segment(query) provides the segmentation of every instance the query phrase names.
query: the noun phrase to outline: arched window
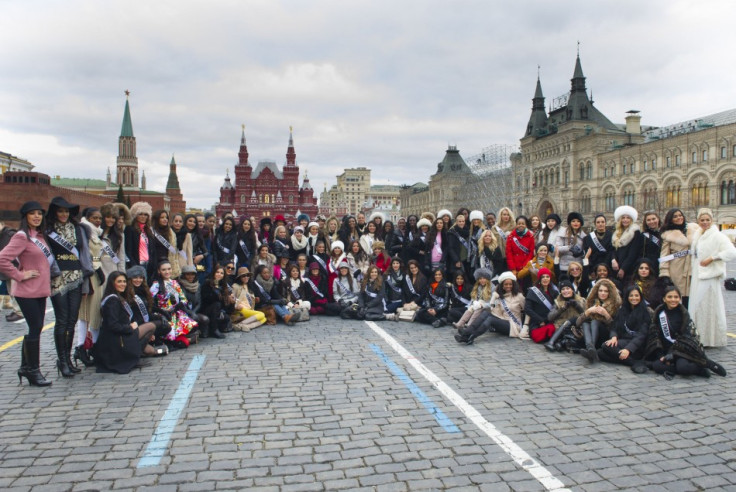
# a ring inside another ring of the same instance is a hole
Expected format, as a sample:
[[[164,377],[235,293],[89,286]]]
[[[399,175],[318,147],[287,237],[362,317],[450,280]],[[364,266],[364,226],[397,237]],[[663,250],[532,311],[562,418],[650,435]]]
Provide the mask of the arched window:
[[[245,194],[241,194],[240,199],[241,204],[243,204],[247,201],[246,200]]]
[[[592,179],[592,163],[589,161],[587,165],[587,179]]]

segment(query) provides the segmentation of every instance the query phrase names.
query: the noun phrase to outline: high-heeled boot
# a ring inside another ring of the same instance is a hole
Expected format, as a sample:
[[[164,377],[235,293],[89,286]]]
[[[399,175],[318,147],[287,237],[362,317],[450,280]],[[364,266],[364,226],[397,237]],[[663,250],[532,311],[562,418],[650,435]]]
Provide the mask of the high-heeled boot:
[[[27,336],[23,338],[22,349],[22,354],[21,367],[17,372],[19,380],[22,385],[22,378],[25,377],[31,386],[49,386],[53,383],[45,379],[40,370],[40,340],[30,340]]]
[[[553,352],[562,350],[562,348],[558,341],[562,336],[567,329],[571,327],[572,323],[568,320],[559,327],[554,333],[548,342],[544,346],[548,351]]]
[[[72,360],[72,350],[74,339],[74,332],[66,330],[65,333],[65,355],[67,364],[72,372],[76,374],[81,373],[81,369],[76,366]]]
[[[74,348],[74,353],[73,357],[75,361],[81,361],[85,367],[90,367],[95,365],[95,364],[88,351],[84,347],[84,345],[79,345]]]
[[[586,348],[580,351],[581,354],[593,364],[599,360],[595,344],[598,338],[599,324],[596,320],[583,323],[583,330]]]
[[[72,378],[75,374],[71,370],[67,362],[66,349],[66,334],[64,330],[58,330],[54,329],[54,338],[57,355],[57,359],[56,363],[57,369],[57,373],[66,378]]]

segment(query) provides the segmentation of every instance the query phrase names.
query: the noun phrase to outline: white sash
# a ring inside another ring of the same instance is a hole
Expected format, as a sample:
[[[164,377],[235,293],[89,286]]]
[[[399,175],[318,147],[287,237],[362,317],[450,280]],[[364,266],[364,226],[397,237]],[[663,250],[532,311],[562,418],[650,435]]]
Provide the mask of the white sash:
[[[110,257],[113,262],[113,263],[117,265],[120,261],[120,260],[106,241],[105,239],[102,239],[102,250]]]
[[[507,233],[502,230],[497,224],[496,226],[494,226],[498,233],[501,238],[501,239],[505,240],[507,236]]]
[[[649,232],[647,232],[643,233],[643,235],[650,240],[651,240],[651,242],[657,246],[661,245],[660,244],[660,240],[659,238],[655,236],[650,234]]]
[[[428,295],[434,300],[437,305],[438,308],[443,308],[445,304],[445,299],[435,295],[431,290],[428,290]]]
[[[268,292],[265,291],[264,287],[260,285],[257,281],[254,282],[262,294],[262,296],[267,304],[272,299]]]
[[[671,343],[675,343],[675,340],[671,337],[671,333],[669,324],[664,310],[662,310],[658,316],[662,332],[665,338]]]
[[[597,234],[594,232],[589,235],[593,243],[599,251],[603,253],[607,252],[606,248],[601,244],[597,237]]]
[[[305,278],[305,282],[309,284],[315,294],[317,294],[320,298],[324,298],[325,297],[311,279],[307,278],[306,280]]]
[[[298,288],[291,287],[290,289],[293,297],[297,300],[300,300],[301,298],[300,294],[298,292]]]
[[[48,237],[78,258],[79,258],[79,253],[77,248],[64,238],[62,237],[54,231],[48,232]]]
[[[101,306],[105,306],[104,305],[109,299],[113,298],[117,298],[122,304],[129,316],[129,320],[133,320],[133,313],[131,308],[129,304],[117,294],[111,294],[106,297],[105,297],[101,303]]]
[[[501,298],[500,300],[502,307],[506,313],[515,324],[519,326],[522,326],[520,321],[518,319],[513,313],[508,306],[505,300],[506,299]]]
[[[451,291],[454,297],[459,301],[465,305],[469,305],[471,301],[468,299],[464,298],[461,294],[456,291],[456,287],[454,286],[453,286]]]
[[[513,239],[513,240],[516,245],[524,254],[528,254],[529,253],[529,249],[523,246],[520,242],[518,237],[514,236]]]
[[[533,292],[539,300],[544,304],[547,309],[551,311],[553,307],[549,300],[544,295],[537,287],[533,287],[529,290]]]
[[[246,253],[246,257],[248,257],[249,259],[250,255],[251,257],[249,249],[247,247],[246,243],[241,239],[240,241],[239,239],[239,244],[242,250]]]
[[[681,258],[687,256],[691,254],[691,250],[687,249],[662,257],[659,258],[659,263],[663,263],[668,262],[677,258]]]
[[[376,298],[377,297],[377,293],[370,291],[367,286],[364,292],[367,295],[372,298]]]
[[[413,295],[417,295],[417,293],[414,288],[413,284],[409,275],[406,275],[406,283],[410,291]]]
[[[328,271],[327,267],[323,259],[318,256],[315,254],[312,255],[312,256],[315,261],[326,271]]]
[[[151,229],[154,236],[168,251],[172,253],[176,253],[177,251],[162,235],[155,230]]]
[[[141,313],[142,317],[145,322],[148,322],[150,319],[147,309],[144,302],[143,301],[138,295],[134,295],[134,299]]]
[[[401,287],[393,281],[393,276],[389,275],[386,281],[387,285],[396,293],[401,293]]]
[[[32,238],[31,239],[29,235],[30,240],[40,249],[45,256],[50,266],[53,266],[55,260],[53,255],[49,249],[37,238]]]

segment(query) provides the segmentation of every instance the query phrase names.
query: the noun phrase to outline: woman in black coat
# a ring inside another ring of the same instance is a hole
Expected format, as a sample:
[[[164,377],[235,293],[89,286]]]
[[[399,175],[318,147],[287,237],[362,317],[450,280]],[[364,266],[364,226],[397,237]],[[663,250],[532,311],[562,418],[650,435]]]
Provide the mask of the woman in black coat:
[[[642,293],[636,285],[631,285],[625,289],[621,307],[616,314],[610,326],[609,338],[598,350],[598,357],[601,361],[632,366],[638,361],[642,359],[644,347],[651,324],[653,311],[649,309],[644,301]]]
[[[423,305],[418,311],[416,317],[416,321],[426,324],[430,324],[437,329],[447,324],[447,314],[449,307],[449,291],[442,268],[435,268],[432,275],[432,280],[428,285],[426,294]]]
[[[709,370],[721,376],[726,376],[725,368],[707,357],[700,341],[694,324],[687,309],[681,304],[681,295],[676,286],[670,286],[665,289],[663,303],[654,313],[651,327],[648,333],[646,347],[644,352],[646,360],[651,361],[651,366],[654,371],[670,379],[675,375],[697,375],[705,377],[711,376]],[[631,369],[635,372],[645,372],[641,365],[636,365]]]
[[[459,270],[463,270],[466,276],[471,276],[471,259],[474,258],[477,244],[473,244],[466,222],[465,216],[461,214],[456,217],[455,223],[449,230],[446,236],[448,244],[446,248],[447,254],[447,267],[448,275],[452,272]]]
[[[386,251],[391,258],[401,254],[404,244],[404,237],[399,231],[395,231],[393,222],[387,220],[383,225],[383,239]]]
[[[416,260],[410,260],[408,263],[407,271],[403,285],[403,298],[404,304],[414,303],[418,306],[422,306],[426,296],[427,286],[427,282],[426,278],[421,271],[419,264]]]
[[[98,339],[93,348],[94,358],[98,372],[111,372],[126,374],[138,365],[142,352],[155,328],[153,323],[145,323],[139,326],[133,319],[133,311],[130,304],[132,300],[132,288],[128,286],[126,273],[120,272],[113,272],[108,279],[104,298],[101,305],[102,313],[102,320]]]
[[[635,265],[641,255],[643,244],[643,238],[639,226],[635,223],[638,217],[638,213],[633,207],[627,206],[621,206],[616,209],[614,215],[616,222],[616,227],[612,239],[612,244],[614,248],[614,252],[612,262],[612,267],[618,280],[624,282],[628,281],[633,275]]]
[[[654,276],[659,276],[659,261],[661,250],[661,231],[660,233],[661,222],[660,218],[656,212],[652,211],[644,212],[642,227],[643,232],[642,249],[641,256],[650,260],[654,268],[653,272]]]
[[[223,221],[222,225],[216,231],[213,247],[213,261],[214,265],[224,265],[229,262],[233,261],[237,243],[237,232],[235,228],[235,224],[234,219],[230,217],[226,217]]]
[[[537,343],[548,341],[555,331],[555,325],[547,320],[549,314],[554,308],[556,299],[559,293],[555,286],[551,282],[552,274],[550,270],[546,268],[541,268],[538,272],[538,283],[529,289],[526,296],[524,309],[525,317],[529,319],[528,324],[524,326],[529,328],[529,336]]]
[[[225,339],[223,329],[227,329],[229,316],[234,311],[234,298],[232,292],[225,279],[225,269],[220,265],[216,265],[201,290],[201,304],[202,314],[206,315],[210,321],[208,336],[220,339]]]
[[[358,296],[358,308],[359,318],[371,321],[381,320],[385,320],[384,309],[384,299],[383,278],[379,269],[375,266],[370,266],[367,271],[362,283],[360,292]]]
[[[611,243],[613,232],[607,229],[606,219],[603,214],[597,214],[594,219],[594,230],[584,237],[583,242],[583,249],[585,253],[584,266],[593,266],[604,263],[610,266],[614,249]]]
[[[251,265],[252,258],[256,255],[258,246],[258,241],[255,230],[251,221],[247,218],[243,218],[238,229],[237,240],[235,248],[235,255],[237,258],[237,268],[245,267],[249,268]]]

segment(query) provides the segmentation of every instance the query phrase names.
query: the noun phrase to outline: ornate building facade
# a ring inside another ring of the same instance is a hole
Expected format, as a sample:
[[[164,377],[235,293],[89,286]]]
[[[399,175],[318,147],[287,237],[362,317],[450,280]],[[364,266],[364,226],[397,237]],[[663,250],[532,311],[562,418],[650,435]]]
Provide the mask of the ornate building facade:
[[[697,208],[704,206],[714,209],[716,223],[726,227],[736,225],[736,109],[663,127],[642,127],[639,112],[633,110],[626,113],[626,124],[615,124],[594,107],[592,98],[588,95],[579,55],[575,64],[570,92],[553,103],[549,115],[545,110],[545,102],[539,78],[536,85],[531,115],[524,135],[521,139],[521,154],[513,158],[513,206],[515,213],[546,215],[554,211],[564,217],[570,211],[581,211],[589,225],[596,213],[603,213],[611,220],[616,206],[631,205],[641,211],[654,210],[662,214],[672,207],[680,207],[692,221]]]
[[[243,126],[237,165],[234,171],[235,181],[233,185],[228,170],[224,183],[220,189],[220,199],[216,207],[217,216],[232,212],[237,216],[255,217],[257,221],[265,217],[272,217],[283,214],[287,220],[293,220],[301,213],[307,214],[312,219],[318,214],[317,201],[306,173],[301,186],[299,186],[299,168],[297,164],[292,132],[290,132],[285,165],[280,171],[274,161],[260,161],[254,171],[251,165]]]

